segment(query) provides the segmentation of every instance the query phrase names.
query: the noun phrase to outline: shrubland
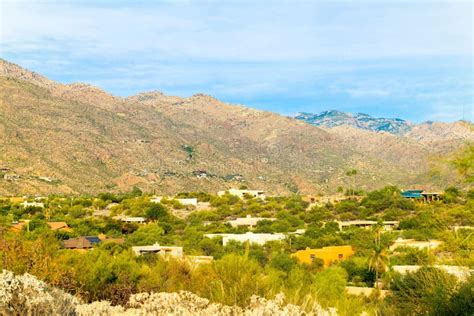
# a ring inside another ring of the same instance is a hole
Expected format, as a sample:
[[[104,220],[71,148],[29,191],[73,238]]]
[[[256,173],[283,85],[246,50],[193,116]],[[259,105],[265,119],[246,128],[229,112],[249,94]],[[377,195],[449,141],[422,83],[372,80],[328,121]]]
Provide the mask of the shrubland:
[[[263,200],[248,197],[241,199],[231,195],[217,196],[200,192],[179,193],[177,197],[197,197],[200,202],[210,202],[209,209],[197,211],[191,206],[177,205],[170,196],[161,203],[150,203],[150,196],[138,191],[117,195],[108,193],[95,196],[49,196],[43,198],[44,208],[21,206],[6,199],[0,200],[0,266],[3,271],[11,271],[16,277],[27,273],[35,276],[50,288],[60,289],[85,304],[93,303],[96,308],[115,309],[121,313],[135,306],[131,302],[139,293],[155,300],[156,293],[193,293],[201,300],[207,300],[205,306],[233,306],[244,314],[258,299],[283,308],[289,303],[300,311],[310,311],[314,308],[336,308],[339,314],[350,315],[362,313],[396,315],[400,314],[467,315],[472,303],[472,279],[460,282],[431,266],[436,264],[461,265],[474,269],[474,239],[471,230],[463,229],[454,231],[453,226],[474,226],[474,192],[448,188],[441,201],[420,204],[403,198],[396,187],[387,187],[355,198],[348,196],[346,200],[333,204],[311,205],[300,196],[269,197]],[[301,234],[291,234],[283,242],[270,242],[262,246],[231,242],[224,246],[219,238],[210,239],[203,236],[208,233],[246,233],[249,227],[232,227],[225,222],[230,218],[247,215],[277,219],[260,221],[252,231],[266,233],[305,231]],[[352,245],[355,255],[326,269],[319,259],[310,265],[299,264],[290,254],[307,247],[316,248],[336,245]],[[211,264],[194,265],[187,261],[153,255],[136,256],[130,247],[154,244],[183,246],[186,255],[206,255],[215,257]],[[61,248],[62,241],[71,237],[104,234],[108,237],[123,237],[125,242],[104,241],[90,250],[82,252]],[[340,231],[334,220],[396,220],[400,222],[398,230],[381,233],[371,229],[352,228]],[[395,253],[388,250],[392,242],[399,237],[421,240],[438,239],[444,243],[433,251],[399,248]],[[345,286],[375,287],[376,274],[390,293],[384,299],[376,294],[366,298],[347,295]],[[402,276],[390,270],[391,265],[419,265],[427,267],[413,274]],[[144,224],[121,223],[114,215],[143,216],[148,221]],[[53,231],[47,226],[47,221],[66,221],[72,232]],[[30,220],[19,233],[10,231],[12,223],[21,220]],[[95,210],[110,210],[110,216],[93,216]],[[185,218],[175,216],[177,210],[189,213]],[[83,306],[84,315],[92,307]],[[99,301],[108,301],[100,306]]]

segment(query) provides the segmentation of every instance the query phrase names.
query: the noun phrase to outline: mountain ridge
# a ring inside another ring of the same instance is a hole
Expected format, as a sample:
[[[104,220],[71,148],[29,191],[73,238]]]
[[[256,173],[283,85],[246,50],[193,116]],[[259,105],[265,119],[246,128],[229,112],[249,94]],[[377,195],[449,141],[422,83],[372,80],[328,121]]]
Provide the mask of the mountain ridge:
[[[0,67],[0,140],[0,166],[6,170],[0,178],[0,194],[93,193],[99,191],[127,190],[136,186],[148,191],[170,193],[182,190],[196,190],[215,191],[244,184],[278,194],[293,192],[307,193],[328,192],[338,187],[350,185],[344,172],[352,168],[360,170],[356,180],[363,189],[375,188],[390,183],[406,186],[418,184],[434,187],[446,184],[445,179],[434,181],[429,175],[428,157],[443,155],[461,146],[461,141],[438,131],[439,136],[430,140],[436,144],[441,140],[447,144],[439,150],[434,146],[427,146],[415,139],[389,137],[391,147],[382,152],[369,144],[383,144],[378,133],[354,134],[312,126],[301,121],[276,114],[222,102],[210,96],[199,94],[186,98],[165,95],[156,91],[123,98],[111,95],[99,88],[82,84],[71,87],[53,81],[7,62],[1,62]],[[197,177],[195,171],[206,171],[206,177]],[[427,133],[422,130],[417,133],[421,137]],[[55,180],[48,183],[44,178]],[[408,153],[405,158],[400,152]]]

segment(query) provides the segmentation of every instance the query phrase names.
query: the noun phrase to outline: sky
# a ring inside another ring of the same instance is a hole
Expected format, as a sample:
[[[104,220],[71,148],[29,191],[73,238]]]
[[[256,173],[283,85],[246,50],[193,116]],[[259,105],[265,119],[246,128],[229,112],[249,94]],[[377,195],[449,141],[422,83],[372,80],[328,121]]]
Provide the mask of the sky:
[[[255,1],[238,0],[190,1],[24,1],[2,0],[0,4],[0,57],[63,83],[78,82],[91,83],[117,96],[128,96],[144,91],[158,90],[166,94],[186,97],[198,93],[205,93],[224,101],[288,115],[304,112],[316,113],[332,109],[355,113],[361,112],[380,117],[397,117],[416,122],[431,120],[438,121],[472,120],[474,109],[474,52],[473,47],[474,1],[371,1]]]

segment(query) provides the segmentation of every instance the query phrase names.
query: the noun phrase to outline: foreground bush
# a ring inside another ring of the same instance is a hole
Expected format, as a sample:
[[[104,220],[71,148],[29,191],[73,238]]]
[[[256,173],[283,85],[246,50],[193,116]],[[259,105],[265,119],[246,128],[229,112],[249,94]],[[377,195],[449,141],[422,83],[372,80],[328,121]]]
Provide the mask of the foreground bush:
[[[82,304],[74,297],[58,289],[49,286],[45,283],[28,274],[16,275],[9,271],[4,270],[0,275],[0,315],[6,315],[10,314],[17,315],[77,315],[81,316],[104,315],[241,315],[302,315],[333,316],[337,315],[336,310],[332,308],[326,310],[317,304],[313,304],[307,313],[298,306],[290,304],[284,305],[285,298],[284,294],[279,294],[273,299],[269,300],[256,296],[252,296],[249,306],[245,307],[223,305],[218,303],[211,303],[208,299],[202,298],[192,293],[184,291],[172,293],[142,293],[131,295],[126,307],[118,305],[114,306],[108,301],[94,302],[90,304]]]
[[[15,276],[12,272],[4,270],[0,275],[0,315],[73,315],[78,302],[75,297],[60,290],[49,286],[45,283],[26,273],[22,275]]]

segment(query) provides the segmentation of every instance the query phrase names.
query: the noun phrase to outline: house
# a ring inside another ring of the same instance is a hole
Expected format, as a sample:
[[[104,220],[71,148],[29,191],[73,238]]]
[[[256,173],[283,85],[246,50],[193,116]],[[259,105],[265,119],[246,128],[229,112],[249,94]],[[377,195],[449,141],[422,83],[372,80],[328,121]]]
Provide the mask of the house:
[[[405,239],[399,238],[388,248],[392,251],[400,247],[406,247],[420,249],[434,249],[441,245],[442,241],[437,240],[421,241],[417,241],[413,239]]]
[[[350,286],[346,286],[345,291],[346,289],[346,293],[350,295],[361,296],[369,297],[373,295],[373,294],[376,289],[372,287],[362,287]],[[383,298],[387,295],[389,291],[385,290],[380,290],[380,297]]]
[[[474,226],[454,226],[453,229],[455,232],[458,232],[458,230],[474,230]]]
[[[150,200],[150,202],[156,203],[160,203],[163,198],[162,196],[157,196],[159,197],[152,197]]]
[[[331,195],[317,196],[307,195],[302,197],[302,200],[311,204],[320,205],[330,204],[334,204],[345,200],[360,200],[364,197],[360,196],[347,196],[340,194],[336,195]]]
[[[226,191],[220,191],[218,192],[218,196],[222,196],[228,193],[228,194],[238,196],[239,198],[243,198],[247,196],[253,197],[254,198],[258,198],[265,199],[264,191],[258,190],[246,190],[234,189],[230,189]]]
[[[251,227],[251,228],[256,226],[259,221],[267,220],[270,221],[274,221],[277,219],[275,218],[253,217],[251,217],[251,215],[248,215],[244,218],[237,218],[234,220],[226,221],[233,227],[246,226]]]
[[[235,241],[243,243],[247,242],[262,245],[270,241],[281,241],[286,238],[285,234],[279,233],[272,234],[264,233],[256,233],[248,232],[244,234],[206,234],[205,237],[211,238],[218,237],[222,237],[223,243],[224,246],[231,241]]]
[[[198,178],[207,178],[209,174],[208,173],[206,170],[194,170],[192,174]]]
[[[134,223],[141,224],[145,222],[146,220],[146,218],[142,217],[127,217],[118,216],[114,217],[114,218],[119,220],[125,223]]]
[[[62,222],[47,222],[47,224],[51,230],[55,231],[72,232],[72,229],[66,224],[68,223]]]
[[[185,259],[193,265],[197,266],[200,265],[204,264],[208,264],[212,263],[213,259],[213,256],[186,256]]]
[[[428,192],[423,190],[415,189],[411,189],[409,190],[403,190],[401,193],[402,197],[409,199],[421,201],[425,202],[438,201],[440,200],[440,197],[442,193],[438,192]]]
[[[325,247],[318,249],[312,249],[308,248],[296,252],[291,256],[297,258],[300,263],[312,264],[316,258],[322,259],[326,268],[336,261],[341,261],[346,259],[354,254],[354,252],[351,246],[345,245],[347,246],[333,246]]]
[[[137,255],[141,255],[149,253],[155,253],[160,255],[161,256],[165,257],[182,258],[183,256],[183,247],[167,246],[161,246],[157,243],[153,244],[155,245],[145,246],[133,246],[132,249],[135,253]]]
[[[9,181],[16,181],[20,179],[20,176],[17,174],[10,172],[8,172],[3,175],[4,180]]]
[[[197,198],[180,198],[176,200],[183,205],[188,206],[188,205],[197,206],[198,202]]]
[[[469,269],[469,267],[465,266],[459,266],[439,265],[435,265],[431,267],[433,267],[442,270],[451,275],[455,276],[458,280],[463,281],[467,280],[474,271]],[[403,275],[409,273],[413,273],[419,270],[423,266],[417,265],[396,265],[391,267],[393,270]]]
[[[98,237],[101,241],[109,242],[113,242],[116,243],[120,245],[124,243],[125,241],[125,239],[123,238],[116,238],[106,237],[106,235],[104,234],[99,234]]]
[[[174,199],[183,205],[187,206],[188,205],[196,206],[198,205],[198,201],[197,198],[176,198],[178,199]],[[152,197],[150,200],[150,202],[157,203],[161,203],[163,197],[161,196],[158,197]]]
[[[93,247],[95,245],[101,242],[100,238],[96,236],[79,236],[81,237],[72,238],[63,241],[63,248],[68,249],[79,249],[77,250],[89,249]]]
[[[31,207],[44,208],[44,203],[40,202],[35,202],[37,201],[31,202],[25,201],[19,205],[23,206],[24,208]]]
[[[351,226],[364,228],[369,229],[378,224],[378,222],[376,221],[364,220],[353,220],[351,221],[337,221],[340,230],[343,230],[344,228],[351,227]],[[384,231],[388,231],[392,230],[397,227],[398,227],[399,223],[398,221],[383,221],[382,223]]]
[[[21,220],[18,222],[11,223],[14,224],[10,227],[10,231],[17,233],[21,232],[24,228],[25,227],[27,227],[27,230],[29,230],[29,226],[28,225],[30,221],[31,220]]]

